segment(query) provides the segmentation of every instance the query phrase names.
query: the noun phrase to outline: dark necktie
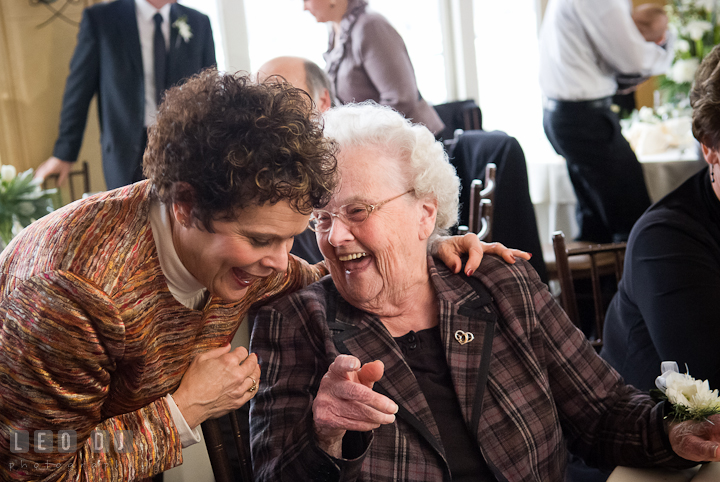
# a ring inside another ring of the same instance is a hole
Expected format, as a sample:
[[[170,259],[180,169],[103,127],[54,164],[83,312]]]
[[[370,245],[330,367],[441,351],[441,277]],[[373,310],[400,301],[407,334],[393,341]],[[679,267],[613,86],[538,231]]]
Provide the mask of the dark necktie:
[[[156,95],[156,102],[158,106],[161,101],[163,92],[166,86],[166,73],[167,55],[164,37],[163,35],[161,26],[163,21],[163,17],[159,12],[154,15],[155,26],[154,41],[154,71]]]

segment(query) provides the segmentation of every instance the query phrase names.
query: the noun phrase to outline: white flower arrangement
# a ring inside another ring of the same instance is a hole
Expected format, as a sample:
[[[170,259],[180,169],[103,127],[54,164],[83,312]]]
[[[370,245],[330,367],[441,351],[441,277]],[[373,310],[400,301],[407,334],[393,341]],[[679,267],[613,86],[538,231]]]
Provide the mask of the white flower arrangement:
[[[700,64],[700,59],[692,57],[687,59],[679,59],[674,62],[670,70],[666,75],[669,79],[678,84],[691,83]]]
[[[712,49],[716,45],[720,43],[720,0],[669,0],[666,8],[669,19],[669,28],[678,36],[674,46],[674,60],[671,69],[659,79],[659,87],[663,95],[663,102],[676,104],[688,98],[691,85],[696,71],[702,60]]]
[[[683,32],[689,36],[691,40],[696,41],[702,40],[706,32],[712,32],[713,26],[709,21],[703,20],[692,20],[686,24]]]
[[[184,42],[187,43],[193,36],[192,31],[187,19],[187,16],[183,15],[176,20],[172,25],[172,26],[178,30],[178,35],[183,38]]]
[[[674,104],[662,104],[656,109],[649,107],[643,107],[638,110],[633,111],[629,118],[621,120],[622,133],[638,156],[652,155],[661,153],[671,149],[678,149],[682,151],[695,148],[695,140],[692,133],[691,111],[688,106],[682,106]]]
[[[695,420],[700,421],[706,420],[709,416],[720,413],[720,397],[717,390],[710,390],[708,380],[696,380],[687,373],[683,374],[679,373],[677,362],[662,362],[661,367],[662,375],[656,378],[656,385],[662,394],[656,396],[667,403],[671,404],[671,408],[668,412],[669,416],[673,416],[675,421]]]
[[[639,109],[638,113],[638,117],[641,122],[651,123],[655,124],[661,122],[661,118],[657,116],[653,108],[644,106]]]

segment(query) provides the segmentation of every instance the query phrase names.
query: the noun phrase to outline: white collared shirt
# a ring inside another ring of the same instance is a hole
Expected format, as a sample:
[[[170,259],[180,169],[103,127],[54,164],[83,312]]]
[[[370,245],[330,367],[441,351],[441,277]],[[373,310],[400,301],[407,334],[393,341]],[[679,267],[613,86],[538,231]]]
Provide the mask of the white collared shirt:
[[[158,260],[169,290],[175,299],[189,309],[200,309],[205,299],[207,290],[187,269],[180,260],[173,243],[171,227],[168,210],[166,206],[158,201],[153,201],[150,208],[149,219],[158,255]]]
[[[158,254],[159,263],[169,289],[174,298],[189,309],[200,309],[206,297],[207,290],[184,266],[178,256],[173,243],[171,226],[167,208],[157,200],[151,203],[149,217],[154,240]],[[190,428],[170,393],[165,398],[169,407],[183,447],[187,447],[200,441],[200,427]]]
[[[144,120],[146,128],[154,123],[157,112],[154,65],[154,44],[155,24],[154,17],[156,13],[161,13],[163,20],[161,27],[165,41],[166,47],[170,44],[170,10],[171,4],[166,4],[158,10],[145,0],[135,0],[137,24],[139,35],[142,57],[144,83],[145,113]]]
[[[554,99],[574,101],[597,99],[614,95],[617,89],[616,74],[657,75],[667,71],[673,59],[674,36],[669,31],[666,49],[644,39],[631,18],[632,4],[627,0],[550,0],[545,13],[540,35],[540,83],[543,96]]]

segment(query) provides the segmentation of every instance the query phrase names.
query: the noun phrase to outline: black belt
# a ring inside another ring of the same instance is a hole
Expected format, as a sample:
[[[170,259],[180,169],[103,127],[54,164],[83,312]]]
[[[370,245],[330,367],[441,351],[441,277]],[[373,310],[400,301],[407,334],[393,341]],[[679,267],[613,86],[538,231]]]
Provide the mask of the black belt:
[[[609,109],[612,104],[612,97],[606,97],[598,99],[581,101],[569,101],[546,98],[543,99],[543,108],[548,111],[552,112],[566,110],[573,110],[604,109]]]

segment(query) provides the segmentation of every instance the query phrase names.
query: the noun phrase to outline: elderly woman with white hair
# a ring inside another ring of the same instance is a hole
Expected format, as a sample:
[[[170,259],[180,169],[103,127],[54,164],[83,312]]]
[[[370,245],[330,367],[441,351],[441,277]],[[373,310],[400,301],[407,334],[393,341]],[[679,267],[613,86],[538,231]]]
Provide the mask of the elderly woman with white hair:
[[[314,212],[311,222],[331,276],[258,311],[250,345],[261,361],[261,387],[251,406],[251,443],[256,480],[409,481],[563,481],[568,448],[591,464],[686,467],[695,464],[679,457],[670,447],[693,461],[714,459],[720,424],[669,424],[669,438],[659,403],[624,382],[596,353],[565,315],[529,264],[522,260],[512,265],[488,255],[475,273],[457,275],[426,253],[429,241],[456,222],[459,182],[441,146],[424,126],[413,125],[388,107],[363,104],[339,107],[326,114],[325,132],[338,143],[339,186],[326,208]],[[697,427],[706,430],[706,441],[692,434]]]

